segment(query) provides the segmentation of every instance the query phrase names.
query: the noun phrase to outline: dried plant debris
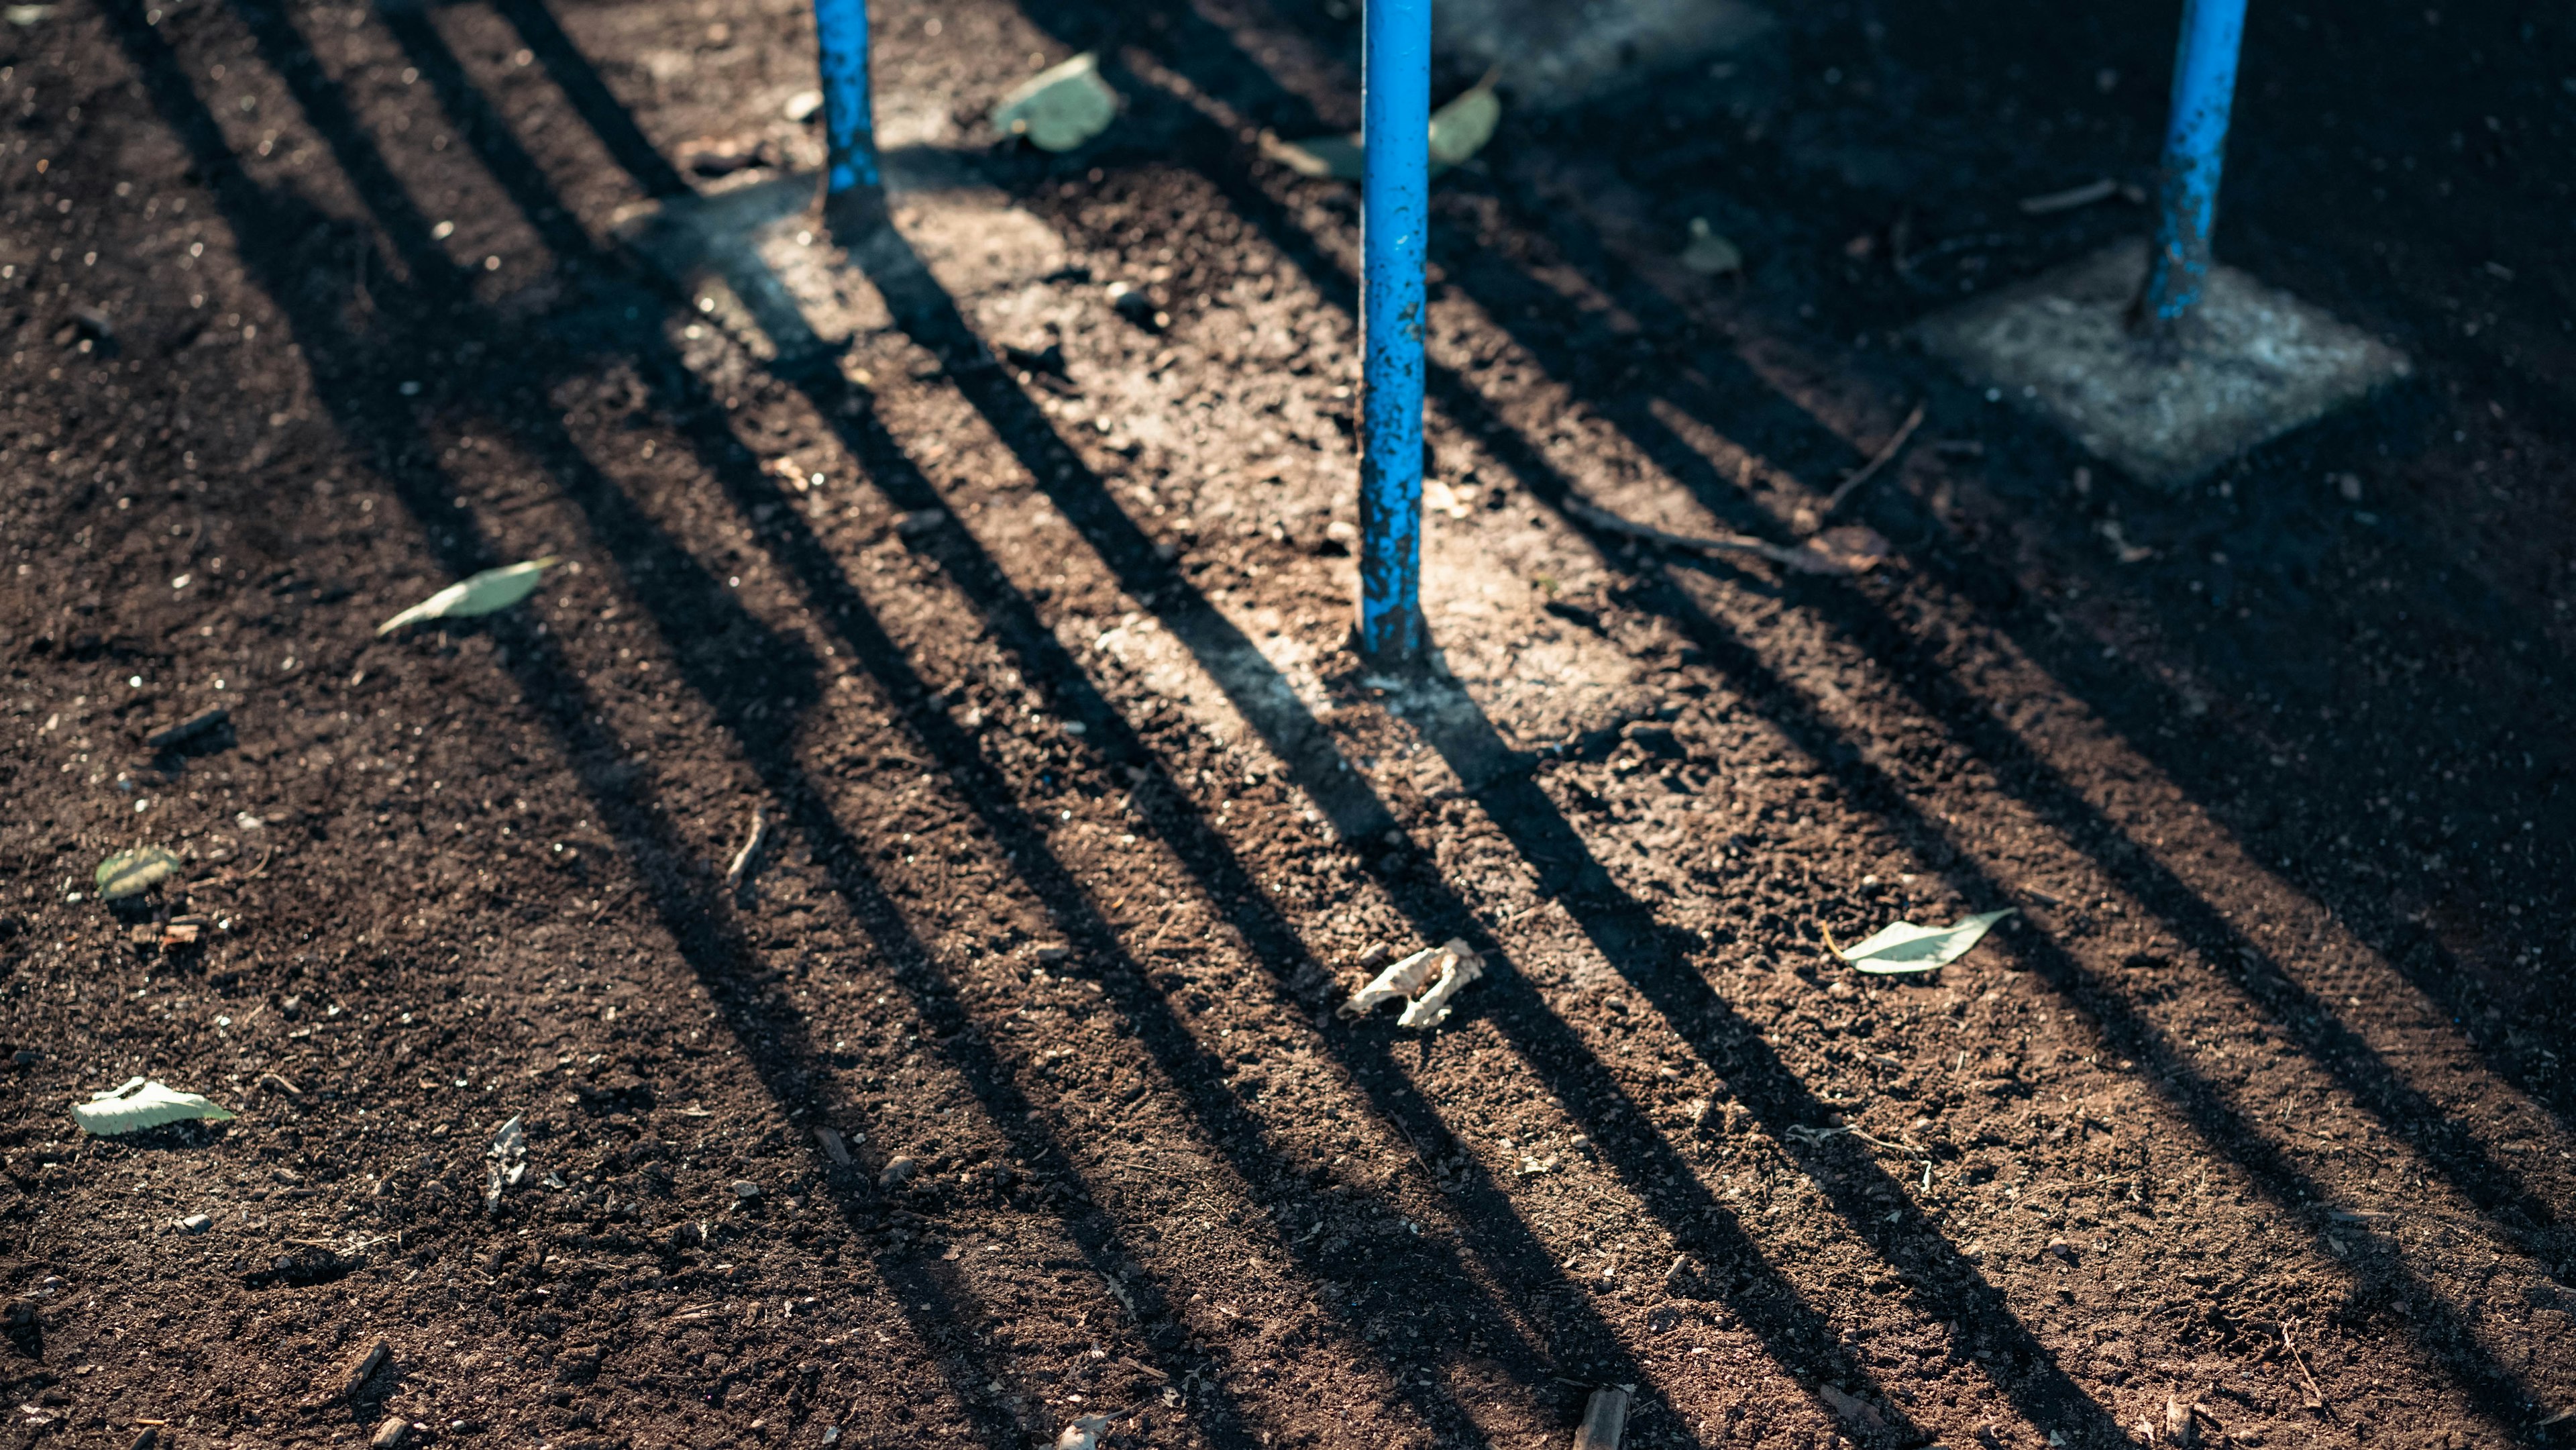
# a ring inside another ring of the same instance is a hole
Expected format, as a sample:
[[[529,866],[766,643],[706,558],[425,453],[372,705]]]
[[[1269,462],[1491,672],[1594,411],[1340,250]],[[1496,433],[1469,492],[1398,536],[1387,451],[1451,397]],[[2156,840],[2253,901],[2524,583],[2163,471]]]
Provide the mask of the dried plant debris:
[[[1462,939],[1453,939],[1442,946],[1424,949],[1387,966],[1338,1010],[1345,1019],[1355,1019],[1390,1001],[1407,1000],[1397,1025],[1409,1029],[1427,1029],[1439,1026],[1449,1016],[1451,999],[1461,988],[1483,976],[1485,962]],[[1428,983],[1431,988],[1416,999],[1413,995]]]
[[[991,114],[991,125],[1006,136],[1022,137],[1040,149],[1058,153],[1073,150],[1105,131],[1118,114],[1119,94],[1099,75],[1097,54],[1086,52],[1042,72],[1005,95]]]
[[[133,897],[161,884],[175,874],[180,864],[176,856],[161,847],[143,847],[109,856],[95,870],[95,882],[101,901],[115,901]]]
[[[487,1154],[489,1160],[485,1196],[487,1211],[497,1212],[503,1193],[521,1183],[527,1171],[525,1138],[520,1117],[514,1115],[497,1131]]]
[[[198,1094],[175,1090],[158,1081],[135,1077],[117,1088],[94,1094],[88,1102],[73,1105],[71,1113],[79,1127],[96,1136],[112,1136],[184,1121],[228,1122],[237,1116]]]
[[[756,807],[744,842],[730,863],[725,879],[728,890],[739,891],[748,879],[768,836],[769,821],[764,808]]]
[[[1114,1420],[1113,1416],[1097,1414],[1080,1417],[1067,1425],[1055,1441],[1056,1450],[1097,1450],[1103,1438]]]
[[[1902,921],[1889,925],[1849,948],[1835,948],[1838,957],[1865,973],[1894,975],[1929,971],[1953,962],[1974,947],[1995,924],[2016,913],[2013,907],[1964,917],[1947,927],[1930,927]]]
[[[442,589],[385,621],[376,631],[380,637],[414,622],[490,614],[519,603],[535,591],[545,571],[559,561],[553,555],[483,571]]]

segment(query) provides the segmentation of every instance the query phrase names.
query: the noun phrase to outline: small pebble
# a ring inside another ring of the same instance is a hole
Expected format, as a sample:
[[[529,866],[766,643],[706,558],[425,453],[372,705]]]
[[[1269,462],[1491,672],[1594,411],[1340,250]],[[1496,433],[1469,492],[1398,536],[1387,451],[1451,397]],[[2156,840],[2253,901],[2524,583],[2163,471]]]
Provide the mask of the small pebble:
[[[399,1416],[393,1416],[382,1422],[372,1435],[369,1442],[371,1450],[396,1450],[408,1442],[412,1429],[410,1422]]]
[[[915,1159],[908,1156],[897,1156],[888,1161],[880,1175],[880,1186],[889,1188],[902,1184],[917,1174],[920,1166]]]
[[[213,1221],[210,1215],[199,1213],[187,1216],[178,1220],[175,1226],[188,1233],[194,1234],[205,1232],[210,1229]]]
[[[748,1180],[737,1180],[732,1185],[733,1190],[739,1200],[747,1201],[760,1197],[762,1192],[760,1185]]]

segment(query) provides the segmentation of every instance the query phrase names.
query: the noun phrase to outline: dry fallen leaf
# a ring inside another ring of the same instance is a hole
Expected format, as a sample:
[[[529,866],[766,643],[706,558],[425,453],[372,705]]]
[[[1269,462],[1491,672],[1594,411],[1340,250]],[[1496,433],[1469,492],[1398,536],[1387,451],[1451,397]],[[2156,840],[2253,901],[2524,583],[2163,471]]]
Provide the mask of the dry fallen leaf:
[[[1073,150],[1103,132],[1116,117],[1119,95],[1098,73],[1097,54],[1086,52],[1042,72],[1004,96],[991,114],[991,123],[1000,133],[1023,137],[1040,149],[1058,153]]]
[[[110,856],[96,868],[95,877],[99,897],[106,901],[119,900],[140,894],[166,880],[177,871],[180,862],[169,851],[158,847],[144,847]]]
[[[1864,573],[1883,562],[1893,550],[1889,541],[1873,529],[1860,525],[1845,525],[1829,529],[1807,540],[1803,547],[1804,551],[1814,554],[1828,563],[1832,572]]]
[[[1698,274],[1712,276],[1740,272],[1745,262],[1741,251],[1730,239],[1713,231],[1706,218],[1692,217],[1689,223],[1689,240],[1678,258],[1683,267]]]
[[[88,1102],[75,1104],[70,1111],[79,1127],[95,1136],[111,1136],[182,1121],[227,1121],[237,1116],[200,1095],[174,1090],[157,1081],[137,1077],[114,1089],[95,1094]]]
[[[1946,927],[1927,927],[1900,920],[1847,949],[1839,949],[1836,955],[1866,974],[1901,974],[1927,971],[1950,963],[1972,949],[1995,924],[2016,913],[2014,907],[1968,916]]]
[[[377,630],[379,637],[411,623],[435,619],[477,616],[492,613],[522,601],[536,590],[544,572],[558,561],[553,555],[534,560],[482,571],[440,590],[382,623]]]

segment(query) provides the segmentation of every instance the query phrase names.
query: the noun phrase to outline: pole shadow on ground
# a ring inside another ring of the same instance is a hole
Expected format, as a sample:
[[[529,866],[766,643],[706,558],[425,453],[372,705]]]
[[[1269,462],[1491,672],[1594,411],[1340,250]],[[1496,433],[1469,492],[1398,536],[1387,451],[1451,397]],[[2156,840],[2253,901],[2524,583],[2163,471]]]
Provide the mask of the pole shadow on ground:
[[[1985,758],[2024,765],[2046,782],[2029,806],[2118,881],[2194,936],[2228,942],[2248,968],[2237,980],[2259,1001],[2301,1011],[2301,1047],[2364,1107],[2457,1184],[2474,1204],[2513,1230],[2548,1229],[2557,1216],[2473,1141],[2439,1127],[2440,1113],[2352,1031],[2147,852],[2110,844],[2114,830],[2078,792],[1974,705],[1925,652],[1853,587],[1810,583],[1799,598],[1868,650],[1930,715],[1956,731]],[[2154,1070],[2149,1079],[2211,1148],[2247,1167],[2277,1203],[2321,1202],[2322,1188],[2258,1133],[2115,988],[2052,943],[2039,948],[2043,976],[2057,992],[2101,1021],[2106,1039]],[[1856,786],[1924,859],[1957,859],[1965,854],[1877,768],[1853,762],[1858,756],[1813,706],[1656,569],[1630,567],[1660,609],[1713,654],[1820,767]],[[1563,294],[1522,276],[1496,288],[1493,272],[1506,266],[1490,250],[1461,247],[1436,254],[1493,318],[1583,400],[1634,433],[1644,452],[1693,483],[1703,504],[1738,528],[1759,533],[1777,526],[1752,516],[1732,489],[1712,486],[1708,465],[1635,401],[1605,398],[1581,360],[1513,326],[1516,319],[1566,310]],[[1247,150],[1204,127],[1192,163],[1338,306],[1356,314],[1356,287],[1269,194],[1243,178]],[[1708,361],[1727,380],[1726,407],[1702,421],[1746,427],[1812,472],[1859,461],[1849,447],[1728,354]],[[1430,369],[1435,403],[1497,454],[1528,490],[1614,561],[1624,543],[1561,511],[1576,491],[1529,443],[1491,413],[1464,378],[1435,364]],[[2456,1367],[2472,1396],[2488,1406],[2528,1400],[2527,1385],[2473,1345],[2461,1316],[2415,1274],[2399,1269],[2400,1298],[2432,1322],[2405,1329]],[[1582,848],[1571,827],[1533,786],[1516,801],[1487,803],[1536,867]],[[1503,748],[1479,713],[1433,710],[1425,720],[1446,721],[1436,741],[1463,780],[1476,781]],[[1232,40],[1192,15],[1158,28],[1182,34],[1155,47],[1193,55],[1234,54]],[[1223,75],[1265,88],[1274,111],[1282,103],[1260,67],[1237,55],[1239,63],[1191,80],[1212,96]],[[1100,45],[1103,33],[1055,14],[1030,17],[1070,44]],[[1952,882],[1972,899],[1997,897],[2001,884],[1958,869]],[[1161,124],[1186,134],[1190,113],[1163,97]],[[1137,90],[1161,96],[1160,88],[1130,74]],[[2374,1248],[2392,1249],[2384,1234],[2371,1233]],[[2525,1433],[2498,1414],[2498,1429]]]
[[[1004,1137],[1039,1176],[1089,1196],[1069,1155],[1046,1134],[989,1049],[970,1031],[952,988],[788,755],[790,713],[763,709],[760,702],[817,698],[816,661],[754,621],[690,556],[629,506],[545,421],[508,419],[555,471],[618,562],[639,580],[689,677],[803,834],[831,863],[830,879],[925,1022],[951,1029],[935,1042]],[[401,333],[363,339],[345,331],[327,290],[303,286],[295,238],[337,237],[345,228],[293,190],[264,188],[244,173],[165,39],[130,5],[110,0],[106,12],[153,105],[196,164],[260,285],[288,317],[336,427],[373,461],[448,571],[459,576],[497,562],[450,475],[427,461],[436,455],[382,362],[402,358]],[[649,893],[657,916],[770,1095],[793,1120],[818,1116],[829,1106],[824,1056],[807,1035],[804,1014],[745,971],[755,954],[667,816],[632,792],[630,749],[605,728],[578,670],[543,632],[505,621],[494,626],[521,697],[559,740],[566,763]],[[997,1450],[1018,1446],[1027,1432],[980,1387],[1011,1370],[978,1358],[958,1330],[985,1317],[955,1271],[899,1252],[873,1257],[886,1289],[933,1360],[968,1364],[948,1386],[977,1437]],[[460,275],[404,224],[421,219],[353,127],[330,134],[336,150],[360,189],[397,246],[417,267],[413,305],[425,310],[472,307]],[[246,16],[267,57],[320,127],[349,117],[284,20],[274,14]],[[863,1235],[880,1225],[889,1205],[873,1188],[879,1164],[864,1147],[852,1171],[816,1162],[852,1232]],[[1063,1214],[1063,1229],[1096,1271],[1115,1278],[1134,1262],[1113,1222],[1080,1211]],[[1252,1445],[1237,1408],[1213,1385],[1202,1392],[1215,1444]],[[1144,1323],[1168,1322],[1171,1308],[1142,1276],[1125,1281]],[[1166,1341],[1151,1349],[1175,1383],[1190,1379],[1191,1358]]]

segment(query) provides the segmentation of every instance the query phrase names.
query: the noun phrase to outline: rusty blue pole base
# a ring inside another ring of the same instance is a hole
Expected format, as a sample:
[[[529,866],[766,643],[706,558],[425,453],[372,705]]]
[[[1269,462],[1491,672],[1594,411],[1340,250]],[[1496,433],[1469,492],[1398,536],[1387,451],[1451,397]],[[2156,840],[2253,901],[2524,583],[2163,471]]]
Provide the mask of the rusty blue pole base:
[[[1359,654],[1380,670],[1414,669],[1427,643],[1420,602],[1422,490],[1431,18],[1431,0],[1367,0],[1363,35],[1362,346],[1359,609],[1354,641]]]
[[[2186,0],[2162,162],[2149,270],[2132,314],[2132,326],[2146,335],[2168,337],[2200,301],[2213,264],[2212,237],[2241,46],[2246,0]]]
[[[873,128],[869,57],[869,29],[865,0],[816,0],[819,64],[827,147],[823,211],[827,231],[843,246],[853,245],[882,229],[888,223],[880,163]]]

